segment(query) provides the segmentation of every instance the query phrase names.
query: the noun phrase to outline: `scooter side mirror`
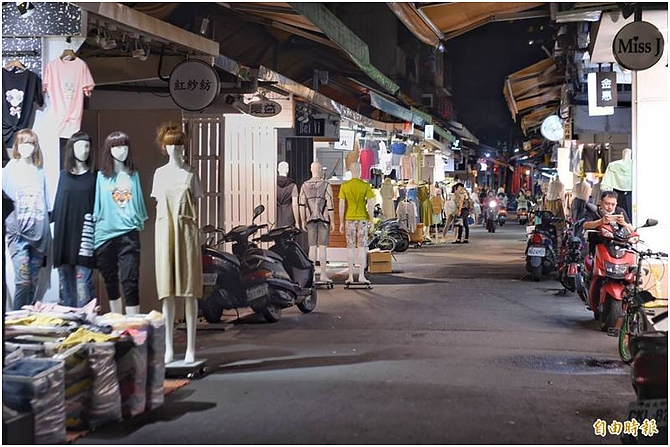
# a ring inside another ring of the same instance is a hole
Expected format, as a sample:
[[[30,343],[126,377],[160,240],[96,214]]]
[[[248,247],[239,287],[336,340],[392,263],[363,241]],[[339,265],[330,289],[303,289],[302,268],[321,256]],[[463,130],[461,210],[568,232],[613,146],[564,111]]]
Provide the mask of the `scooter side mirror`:
[[[658,223],[659,222],[655,219],[647,219],[645,223],[642,228],[652,227],[657,225]]]
[[[206,234],[212,233],[216,231],[215,227],[211,225],[205,225],[202,229],[202,231]]]
[[[254,208],[254,213],[253,217],[252,222],[258,217],[265,211],[265,209],[264,205],[261,204]]]

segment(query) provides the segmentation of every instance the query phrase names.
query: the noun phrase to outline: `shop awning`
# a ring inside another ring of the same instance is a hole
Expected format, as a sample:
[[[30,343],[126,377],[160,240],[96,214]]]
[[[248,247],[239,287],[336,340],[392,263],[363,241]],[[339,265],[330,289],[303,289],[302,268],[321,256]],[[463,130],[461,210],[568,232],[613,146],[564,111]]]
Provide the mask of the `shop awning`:
[[[448,124],[450,131],[457,135],[462,139],[473,143],[478,145],[480,143],[479,139],[472,134],[464,125],[458,122],[454,121],[449,121]]]
[[[400,91],[400,87],[370,63],[369,46],[347,27],[329,10],[321,3],[291,2],[290,6],[317,27],[327,36],[344,50],[358,67],[373,80],[387,91],[394,95],[398,95]]]
[[[502,20],[510,20],[516,18],[505,14],[516,13],[532,9],[544,4],[544,2],[456,2],[452,3],[442,3],[420,7],[419,10],[445,35],[445,39],[449,39],[491,22]]]
[[[425,14],[416,8],[413,3],[401,2],[387,2],[388,6],[403,23],[418,39],[427,44],[435,47],[439,45],[444,38],[443,34],[430,20],[426,18]]]

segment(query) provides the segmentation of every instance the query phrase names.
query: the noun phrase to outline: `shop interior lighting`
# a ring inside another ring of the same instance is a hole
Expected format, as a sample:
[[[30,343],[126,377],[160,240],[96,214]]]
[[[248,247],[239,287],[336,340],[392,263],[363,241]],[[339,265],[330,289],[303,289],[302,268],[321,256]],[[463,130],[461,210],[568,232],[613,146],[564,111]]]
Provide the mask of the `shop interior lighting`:
[[[17,1],[16,6],[19,12],[20,16],[24,19],[30,17],[35,11],[35,6],[34,2],[23,2]]]

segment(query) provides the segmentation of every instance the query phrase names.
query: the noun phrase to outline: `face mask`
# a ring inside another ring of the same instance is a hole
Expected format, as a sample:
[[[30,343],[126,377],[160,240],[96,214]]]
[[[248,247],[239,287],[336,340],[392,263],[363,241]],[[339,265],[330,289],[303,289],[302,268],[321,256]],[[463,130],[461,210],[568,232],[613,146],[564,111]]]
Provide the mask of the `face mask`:
[[[166,147],[166,151],[170,158],[175,157],[181,160],[183,158],[184,152],[184,146],[182,145],[167,145]]]
[[[111,148],[111,154],[114,159],[120,162],[125,162],[128,156],[129,151],[129,147],[127,146],[116,146]]]
[[[74,143],[74,155],[76,160],[81,162],[85,162],[89,159],[90,151],[90,142],[88,141],[81,140]]]
[[[30,143],[22,143],[18,145],[18,151],[22,159],[23,158],[28,158],[32,156],[34,152],[35,148],[34,144]]]

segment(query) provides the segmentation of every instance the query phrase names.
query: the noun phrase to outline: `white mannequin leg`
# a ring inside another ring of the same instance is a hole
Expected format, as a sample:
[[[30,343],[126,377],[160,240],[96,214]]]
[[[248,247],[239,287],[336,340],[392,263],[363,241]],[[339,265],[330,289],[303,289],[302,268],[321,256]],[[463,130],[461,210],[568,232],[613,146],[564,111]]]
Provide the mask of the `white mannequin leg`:
[[[362,246],[358,248],[359,256],[360,257],[359,272],[358,278],[359,282],[367,282],[367,280],[364,274],[365,268],[366,268],[367,258],[367,247]]]
[[[121,298],[118,299],[109,301],[110,308],[110,312],[119,314],[123,314],[123,304]]]
[[[356,253],[356,249],[354,248],[349,248],[348,251],[348,261],[349,271],[348,282],[354,282],[353,275],[355,260]]]
[[[173,335],[175,312],[175,297],[167,297],[162,300],[162,306],[165,323],[165,340],[166,344],[165,357],[165,363],[167,364],[172,362],[174,358],[173,343]]]
[[[140,312],[140,306],[138,305],[136,306],[127,306],[126,309],[126,314],[128,315],[132,315],[139,314]]]
[[[319,253],[320,265],[320,280],[324,282],[328,282],[329,278],[327,272],[327,246],[320,246],[316,249]]]
[[[196,338],[196,327],[198,308],[197,298],[184,298],[185,302],[185,315],[187,330],[187,348],[185,358],[185,363],[195,363]]]
[[[317,256],[317,246],[309,246],[309,251],[308,256],[309,254],[309,259],[315,263],[316,266]],[[316,279],[316,269],[315,267],[314,275],[315,281]],[[321,266],[321,269],[323,269],[323,266]]]

